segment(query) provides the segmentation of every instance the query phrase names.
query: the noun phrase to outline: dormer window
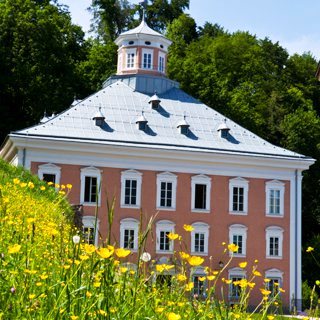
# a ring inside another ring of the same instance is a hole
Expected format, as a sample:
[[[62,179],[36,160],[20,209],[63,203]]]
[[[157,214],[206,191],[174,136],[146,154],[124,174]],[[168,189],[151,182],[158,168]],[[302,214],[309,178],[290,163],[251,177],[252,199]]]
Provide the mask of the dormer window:
[[[156,93],[149,99],[148,103],[151,104],[152,109],[157,109],[159,106],[161,101],[159,97],[158,97]]]
[[[227,125],[226,122],[226,118],[223,123],[220,124],[217,130],[220,134],[221,139],[222,138],[226,138],[225,139],[228,137],[228,132],[229,134],[230,129]]]
[[[186,135],[188,134],[190,125],[187,122],[185,118],[185,117],[184,115],[184,119],[178,122],[177,127],[180,133],[181,134]]]
[[[101,107],[99,107],[99,111],[96,112],[92,119],[95,120],[96,127],[97,126],[101,127],[103,125],[105,118],[101,111]]]
[[[146,130],[148,121],[146,119],[144,116],[143,111],[142,114],[136,121],[137,126],[139,130],[144,131]]]

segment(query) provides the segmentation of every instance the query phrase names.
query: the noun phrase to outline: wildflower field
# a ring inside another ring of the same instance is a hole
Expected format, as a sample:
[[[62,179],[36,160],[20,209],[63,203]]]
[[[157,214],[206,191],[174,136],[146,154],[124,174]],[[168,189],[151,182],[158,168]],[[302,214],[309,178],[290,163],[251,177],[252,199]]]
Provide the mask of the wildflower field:
[[[72,187],[71,185],[51,186],[19,168],[14,168],[0,161],[0,226],[1,230],[0,253],[0,319],[125,319],[157,319],[161,320],[200,319],[280,319],[275,313],[279,313],[279,300],[277,295],[270,297],[270,291],[261,288],[261,303],[254,312],[248,314],[247,309],[250,292],[255,285],[255,278],[262,277],[256,264],[252,270],[247,270],[248,278],[242,280],[237,284],[241,291],[239,304],[234,307],[216,296],[218,279],[222,281],[222,285],[228,287],[229,280],[220,279],[221,270],[212,270],[207,266],[205,276],[200,281],[205,280],[209,283],[205,298],[194,297],[192,293],[193,286],[188,271],[193,267],[203,265],[203,258],[190,255],[186,252],[175,252],[176,264],[152,265],[149,254],[142,249],[153,221],[151,219],[146,229],[140,231],[136,267],[126,261],[131,254],[130,250],[116,247],[105,238],[99,249],[92,245],[83,243],[81,232],[73,226],[72,210],[65,198]],[[176,272],[169,285],[156,280],[157,275],[165,274],[174,268]],[[236,246],[225,244],[222,250],[228,252],[237,250]],[[171,234],[172,240],[179,241],[179,235]],[[111,221],[113,210],[111,206],[109,214]],[[239,267],[246,268],[247,264],[243,262]],[[186,231],[191,227],[185,226]]]

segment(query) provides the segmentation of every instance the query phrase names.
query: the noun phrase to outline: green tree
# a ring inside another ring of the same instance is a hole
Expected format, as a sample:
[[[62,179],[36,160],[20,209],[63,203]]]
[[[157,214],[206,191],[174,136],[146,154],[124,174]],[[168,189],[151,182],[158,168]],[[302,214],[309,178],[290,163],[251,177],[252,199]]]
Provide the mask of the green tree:
[[[1,140],[11,130],[18,129],[38,122],[44,111],[57,112],[66,108],[75,95],[81,95],[83,88],[81,77],[77,72],[76,64],[85,57],[84,34],[79,26],[72,25],[70,16],[64,7],[52,4],[47,1],[19,0],[15,1],[0,0],[0,106],[4,121],[0,125],[0,136]]]

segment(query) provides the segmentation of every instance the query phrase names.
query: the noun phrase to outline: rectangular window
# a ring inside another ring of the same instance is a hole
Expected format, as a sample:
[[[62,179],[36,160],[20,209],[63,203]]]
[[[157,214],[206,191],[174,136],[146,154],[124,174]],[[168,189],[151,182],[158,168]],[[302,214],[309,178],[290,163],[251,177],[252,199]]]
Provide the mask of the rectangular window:
[[[124,204],[127,205],[136,205],[137,203],[137,180],[132,180],[127,179],[126,181],[125,179],[125,199]]]
[[[206,199],[207,185],[205,184],[195,184],[195,199],[194,208],[197,209],[205,209],[207,208]]]
[[[129,249],[134,249],[134,242],[135,234],[135,230],[131,229],[125,229],[124,232],[124,238],[123,247]]]
[[[127,56],[127,68],[134,68],[134,62],[135,54],[133,53],[128,53]]]
[[[84,198],[84,202],[93,203],[95,203],[97,200],[97,177],[93,177],[87,176],[85,178]]]
[[[194,286],[193,290],[193,294],[199,297],[204,295],[205,293],[205,283],[204,281],[200,281],[201,276],[193,276],[193,282]]]
[[[205,234],[203,233],[195,233],[194,238],[195,243],[194,244],[194,252],[203,253],[205,252]]]
[[[83,227],[83,239],[85,243],[90,244],[95,244],[94,237],[95,235],[94,228],[90,227]]]
[[[172,207],[172,182],[161,182],[160,199],[160,206],[163,207]]]
[[[43,181],[50,182],[52,182],[54,185],[56,182],[56,175],[54,174],[43,173]]]
[[[272,256],[279,256],[279,238],[277,237],[270,237],[269,248],[269,255]]]
[[[159,70],[160,72],[164,72],[164,57],[161,57],[160,55],[159,60]]]
[[[243,212],[244,210],[244,188],[242,187],[233,187],[233,211]]]
[[[152,54],[150,53],[144,53],[143,56],[143,68],[146,69],[151,69],[152,67]]]
[[[233,243],[238,246],[238,251],[234,254],[243,254],[243,237],[242,235],[234,234],[233,237]]]
[[[280,190],[275,189],[271,189],[270,191],[269,200],[269,214],[273,214],[277,215],[280,214]]]
[[[170,239],[168,237],[169,231],[160,231],[160,237],[159,241],[160,241],[159,245],[159,249],[162,251],[170,251]]]

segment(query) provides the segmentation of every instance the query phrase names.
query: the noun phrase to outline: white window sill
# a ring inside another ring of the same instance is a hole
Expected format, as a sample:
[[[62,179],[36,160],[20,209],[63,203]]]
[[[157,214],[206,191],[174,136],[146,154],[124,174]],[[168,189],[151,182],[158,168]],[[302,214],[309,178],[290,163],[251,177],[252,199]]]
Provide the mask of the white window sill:
[[[233,253],[233,255],[230,253],[229,256],[233,256],[234,258],[245,258],[246,256],[246,254],[241,254]]]
[[[176,208],[174,207],[157,207],[156,209],[160,211],[176,211]]]
[[[210,213],[210,210],[206,209],[198,209],[194,208],[190,211],[197,213]]]
[[[266,256],[267,259],[281,260],[282,258],[282,256]]]
[[[244,216],[249,214],[247,212],[233,211],[229,211],[229,214],[231,215],[235,215]]]
[[[266,217],[278,218],[282,218],[285,216],[282,214],[272,214],[266,213]]]
[[[208,256],[208,252],[199,252],[191,251],[191,255],[204,256]]]
[[[136,209],[140,209],[140,205],[127,205],[121,204],[121,206],[119,207],[123,208]]]
[[[86,206],[93,207],[97,206],[100,207],[101,205],[101,203],[97,203],[93,202],[95,203],[91,202],[82,202],[81,205]]]
[[[164,250],[156,250],[156,254],[173,254],[173,251],[172,250],[168,251]]]

